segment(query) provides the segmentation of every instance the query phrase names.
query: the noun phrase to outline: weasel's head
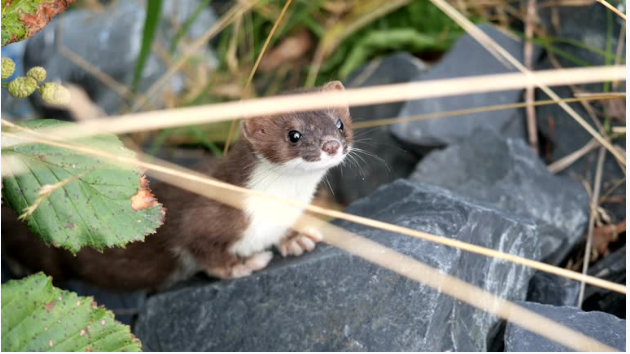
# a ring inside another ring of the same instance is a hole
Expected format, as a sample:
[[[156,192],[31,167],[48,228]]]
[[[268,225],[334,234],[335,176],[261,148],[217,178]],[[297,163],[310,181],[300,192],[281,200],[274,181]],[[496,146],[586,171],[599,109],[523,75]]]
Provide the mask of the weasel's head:
[[[256,117],[244,120],[241,126],[244,138],[248,140],[259,155],[272,163],[287,167],[299,172],[319,171],[326,170],[341,163],[349,151],[352,141],[351,119],[348,106],[314,111],[285,113],[273,116]],[[309,91],[344,91],[344,87],[340,81],[332,81],[319,88]]]

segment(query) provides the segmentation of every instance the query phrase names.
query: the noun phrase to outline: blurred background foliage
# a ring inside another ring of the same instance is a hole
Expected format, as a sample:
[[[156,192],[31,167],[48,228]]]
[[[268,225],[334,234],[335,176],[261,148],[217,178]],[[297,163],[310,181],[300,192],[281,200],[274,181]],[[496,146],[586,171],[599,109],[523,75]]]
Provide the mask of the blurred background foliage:
[[[143,2],[146,13],[139,53],[133,73],[133,82],[124,83],[131,94],[125,96],[119,112],[127,113],[139,110],[160,108],[145,105],[140,109],[134,105],[145,92],[138,86],[152,51],[168,69],[189,52],[193,52],[195,41],[188,36],[190,29],[201,18],[200,14],[211,7],[220,21],[226,20],[226,26],[215,34],[205,46],[216,54],[217,66],[209,69],[200,54],[187,56],[180,71],[185,77],[183,90],[176,92],[166,89],[158,98],[162,108],[184,107],[272,95],[295,88],[316,86],[331,80],[345,80],[357,69],[378,58],[396,52],[408,52],[430,65],[438,60],[464,32],[461,28],[428,0],[292,0],[271,39],[249,86],[248,80],[268,36],[286,4],[285,0],[197,0],[195,10],[183,20],[175,14],[162,11],[164,7],[177,9],[177,3],[167,4],[169,0],[148,0]],[[158,132],[132,134],[131,138],[139,146],[149,146],[148,152],[155,154],[164,146],[190,146],[201,147],[216,155],[220,154],[228,134],[230,122],[163,130]],[[450,0],[451,5],[475,23],[491,23],[515,38],[524,38],[525,0]],[[585,49],[604,57],[611,64],[615,57],[614,47],[607,51],[589,47],[587,43],[572,41],[545,32],[542,27],[536,27],[534,43],[556,56],[578,65],[593,65],[565,51],[567,46]],[[80,8],[103,12],[118,5],[120,0],[77,0],[68,11]],[[542,11],[553,6],[580,6],[594,1],[557,0],[553,1],[538,1],[538,9]],[[177,31],[173,38],[161,38],[158,29],[161,22],[166,22]],[[235,16],[231,16],[236,7],[251,4],[251,8]],[[615,5],[625,9],[625,1],[611,1]]]

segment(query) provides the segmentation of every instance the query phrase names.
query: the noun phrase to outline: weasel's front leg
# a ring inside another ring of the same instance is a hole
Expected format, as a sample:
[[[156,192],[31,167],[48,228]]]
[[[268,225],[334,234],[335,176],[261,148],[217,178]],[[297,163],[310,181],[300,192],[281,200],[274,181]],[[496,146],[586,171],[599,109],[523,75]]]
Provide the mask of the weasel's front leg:
[[[239,257],[235,255],[233,259],[219,266],[211,266],[206,268],[206,273],[212,276],[222,279],[230,279],[243,277],[251,275],[253,272],[258,271],[266,267],[273,257],[273,253],[269,251],[261,252],[248,257]]]
[[[311,228],[302,233],[292,230],[288,231],[287,235],[280,243],[277,247],[280,253],[285,257],[290,255],[299,256],[305,252],[309,252],[313,250],[318,242],[323,241],[323,235],[316,229]]]

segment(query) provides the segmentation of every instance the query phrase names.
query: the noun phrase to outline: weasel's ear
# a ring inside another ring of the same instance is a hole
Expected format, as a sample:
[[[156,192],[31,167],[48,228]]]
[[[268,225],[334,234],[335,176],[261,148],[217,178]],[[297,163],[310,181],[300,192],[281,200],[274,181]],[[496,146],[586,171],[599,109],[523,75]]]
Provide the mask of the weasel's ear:
[[[340,81],[332,81],[327,83],[323,86],[323,90],[328,90],[333,91],[331,90],[343,91],[346,89]]]
[[[345,91],[345,87],[343,85],[340,81],[333,81],[326,83],[322,88],[323,91]],[[348,105],[340,107],[334,108],[335,111],[339,113],[342,117],[344,117],[349,121],[351,121],[351,117],[350,114]]]
[[[244,137],[248,140],[250,140],[263,134],[265,134],[265,124],[263,123],[264,117],[252,117],[241,120],[241,130]]]

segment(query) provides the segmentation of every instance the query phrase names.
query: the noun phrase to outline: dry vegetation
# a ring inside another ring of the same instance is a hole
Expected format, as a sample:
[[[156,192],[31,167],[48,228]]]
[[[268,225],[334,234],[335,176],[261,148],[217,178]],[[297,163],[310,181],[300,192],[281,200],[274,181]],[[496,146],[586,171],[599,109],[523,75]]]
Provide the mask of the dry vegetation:
[[[138,95],[81,59],[80,54],[63,49],[68,59],[90,71],[106,85],[114,88],[127,101],[126,114],[107,120],[97,120],[83,115],[82,123],[72,130],[3,132],[2,136],[72,149],[88,154],[142,167],[155,177],[206,196],[230,203],[236,194],[253,192],[223,183],[147,155],[141,155],[140,162],[68,143],[68,138],[93,131],[123,134],[129,146],[145,146],[150,142],[154,147],[150,153],[169,146],[188,145],[199,146],[217,155],[228,149],[236,119],[249,118],[256,115],[294,109],[309,109],[348,102],[353,105],[449,95],[513,88],[528,89],[527,101],[517,107],[559,104],[594,137],[588,146],[549,167],[552,172],[557,172],[587,152],[599,148],[598,175],[591,190],[592,212],[584,254],[566,269],[429,234],[339,212],[330,200],[320,200],[317,206],[301,206],[320,218],[308,217],[300,228],[315,224],[326,230],[326,242],[448,294],[462,301],[518,323],[525,328],[575,349],[605,350],[612,349],[462,281],[436,271],[426,265],[320,220],[330,218],[338,218],[502,259],[625,294],[625,286],[585,275],[589,263],[607,252],[607,245],[625,230],[625,224],[610,225],[600,204],[611,192],[599,190],[604,154],[609,152],[625,170],[625,152],[613,142],[620,132],[601,126],[595,129],[566,104],[578,100],[588,106],[590,101],[614,102],[626,94],[595,93],[562,100],[549,87],[564,84],[610,81],[625,81],[625,66],[531,73],[531,61],[523,65],[475,27],[472,22],[491,22],[507,30],[516,20],[525,23],[525,37],[535,35],[544,44],[544,35],[536,25],[535,16],[537,8],[592,3],[592,1],[528,1],[529,7],[514,6],[514,2],[503,0],[470,1],[466,0],[413,2],[409,0],[371,1],[333,0],[271,2],[244,0],[229,8],[201,40],[191,44],[184,39],[174,45],[185,46],[187,54],[179,58],[171,57],[168,49],[154,46],[153,50],[163,55],[170,68],[153,88]],[[427,61],[437,60],[456,38],[466,31],[502,61],[518,69],[522,74],[509,74],[491,79],[484,77],[459,80],[458,86],[447,82],[423,82],[407,86],[397,85],[361,90],[348,90],[344,97],[321,93],[281,99],[254,99],[273,95],[288,89],[316,85],[331,78],[343,78],[376,55],[399,50],[414,52]],[[148,101],[175,72],[186,73],[186,91],[178,96],[168,91],[162,98],[166,105],[164,110],[152,111]],[[220,69],[211,75],[194,63],[195,51],[209,41],[214,39],[220,55]],[[407,118],[411,120],[435,118],[471,113],[467,110]],[[360,124],[357,130],[399,122],[394,118]],[[533,87],[546,91],[551,100],[534,102]],[[536,131],[534,112],[528,109],[529,131]],[[477,112],[515,107],[503,105],[473,110]],[[272,203],[296,203],[258,194]],[[414,12],[433,15],[414,23]],[[413,24],[425,32],[405,32],[404,27]],[[103,7],[96,1],[85,1],[82,6]],[[538,147],[534,133],[529,142]],[[17,127],[3,119],[3,125]],[[424,42],[424,37],[438,39]]]

